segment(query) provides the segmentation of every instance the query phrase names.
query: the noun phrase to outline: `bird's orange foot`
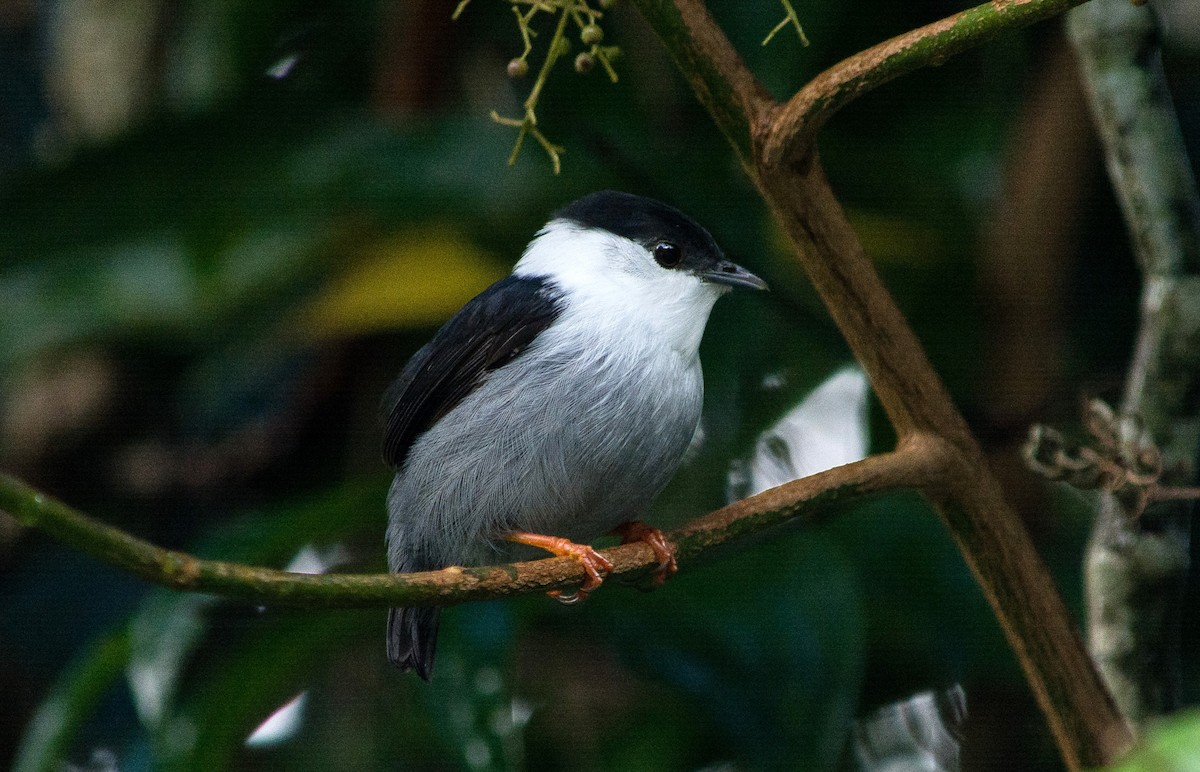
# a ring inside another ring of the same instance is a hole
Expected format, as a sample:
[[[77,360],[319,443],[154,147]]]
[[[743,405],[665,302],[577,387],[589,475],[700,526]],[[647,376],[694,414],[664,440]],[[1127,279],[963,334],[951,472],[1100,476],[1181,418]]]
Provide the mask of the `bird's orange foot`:
[[[674,548],[667,540],[663,532],[640,521],[630,521],[620,525],[613,530],[613,534],[620,536],[623,544],[638,542],[643,542],[650,546],[659,561],[658,567],[652,575],[654,587],[660,585],[668,578],[676,573],[678,569]]]
[[[585,579],[574,593],[565,593],[560,590],[548,591],[548,595],[565,604],[572,604],[586,600],[589,594],[602,584],[606,575],[612,571],[614,567],[612,563],[591,546],[572,542],[564,538],[519,531],[515,531],[506,535],[506,540],[546,550],[559,557],[572,557],[581,564],[585,572]]]

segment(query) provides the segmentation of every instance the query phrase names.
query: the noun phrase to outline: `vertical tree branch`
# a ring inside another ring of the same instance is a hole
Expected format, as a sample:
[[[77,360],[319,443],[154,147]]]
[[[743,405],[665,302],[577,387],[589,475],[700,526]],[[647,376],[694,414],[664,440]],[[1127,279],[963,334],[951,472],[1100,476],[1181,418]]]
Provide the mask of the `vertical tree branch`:
[[[889,79],[892,68],[896,74],[938,62],[961,49],[957,23],[935,24],[884,44],[851,58],[821,76],[830,91],[803,91],[783,108],[763,108],[758,97],[761,90],[699,0],[635,0],[726,135],[792,242],[796,254],[868,376],[900,438],[901,445],[929,437],[952,448],[953,467],[925,492],[943,519],[993,609],[1042,708],[1069,769],[1106,763],[1130,746],[1131,735],[1085,651],[1076,628],[1016,513],[1008,506],[975,441],[904,318],[880,280],[827,183],[809,139],[832,110],[847,100],[840,84],[854,83],[851,97]],[[1038,8],[1061,10],[1075,3],[1056,0],[996,0],[977,9],[989,35],[1036,19]],[[1020,6],[1021,15],[1002,12]],[[973,26],[972,37],[983,37]]]
[[[1200,377],[1200,204],[1161,65],[1157,25],[1150,7],[1134,7],[1125,0],[1097,0],[1070,13],[1067,27],[1078,56],[1093,115],[1104,147],[1106,162],[1143,274],[1141,320],[1120,412],[1141,416],[1162,450],[1167,469],[1182,468],[1163,482],[1180,485],[1194,480],[1193,462],[1200,439],[1200,417],[1192,395]],[[1103,493],[1085,561],[1089,647],[1123,712],[1137,724],[1178,707],[1180,682],[1179,643],[1180,604],[1189,566],[1191,502],[1159,502],[1136,521],[1130,518],[1115,496]]]

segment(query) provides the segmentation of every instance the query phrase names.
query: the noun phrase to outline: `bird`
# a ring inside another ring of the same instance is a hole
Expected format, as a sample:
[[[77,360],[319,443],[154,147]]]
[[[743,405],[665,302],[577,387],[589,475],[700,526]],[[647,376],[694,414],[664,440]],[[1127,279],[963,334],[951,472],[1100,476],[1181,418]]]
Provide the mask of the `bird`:
[[[583,565],[586,577],[575,594],[551,593],[566,603],[583,599],[601,583],[613,564],[586,543],[607,533],[650,544],[659,560],[657,581],[675,572],[675,555],[660,531],[638,520],[673,477],[699,427],[704,391],[699,347],[712,307],[732,287],[767,290],[764,280],[725,257],[709,232],[676,208],[653,199],[615,190],[586,195],[556,211],[530,242],[510,273],[467,302],[405,365],[382,399],[383,458],[396,472],[388,493],[386,545],[389,570],[400,573],[500,562],[530,555],[529,547],[575,558]],[[412,607],[389,610],[386,653],[391,664],[430,681],[434,663],[440,608]]]

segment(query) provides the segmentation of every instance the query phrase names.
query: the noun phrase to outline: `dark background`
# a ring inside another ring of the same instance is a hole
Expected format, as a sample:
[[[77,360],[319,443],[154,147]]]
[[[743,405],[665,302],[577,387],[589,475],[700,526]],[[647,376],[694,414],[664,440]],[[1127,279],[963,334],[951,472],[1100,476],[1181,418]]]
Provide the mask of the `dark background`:
[[[620,4],[605,17],[606,42],[621,46],[618,84],[560,66],[537,110],[543,132],[566,149],[559,177],[534,141],[507,167],[515,131],[490,122],[489,110],[516,117],[532,80],[509,81],[504,66],[522,47],[508,4],[475,0],[455,23],[449,2],[347,3],[224,0],[0,4],[0,466],[101,519],[168,547],[281,568],[306,544],[339,559],[339,570],[382,571],[386,470],[379,459],[376,407],[387,382],[444,318],[508,268],[551,210],[588,191],[611,187],[666,199],[704,223],[731,256],[772,283],[771,296],[734,295],[716,308],[704,345],[707,443],[659,502],[650,520],[669,527],[724,503],[731,470],[770,423],[851,357],[730,152],[633,8]],[[970,706],[963,760],[967,769],[1058,769],[1057,753],[998,627],[943,529],[916,497],[900,495],[859,508],[822,527],[793,528],[686,570],[653,595],[608,586],[581,607],[565,608],[539,596],[448,611],[433,685],[389,670],[383,656],[384,613],[269,610],[155,589],[0,517],[0,762],[57,745],[72,763],[94,769],[350,769],[528,767],[534,769],[838,768],[853,718],[914,692],[962,683]],[[862,98],[831,121],[819,144],[826,170],[864,243],[988,451],[1076,612],[1089,498],[1041,483],[1022,469],[1015,451],[1031,421],[1074,426],[1080,394],[1117,397],[1134,330],[1138,280],[1058,19],[906,77]],[[811,47],[788,29],[759,45],[784,12],[778,2],[711,2],[716,18],[769,89],[780,99],[847,54],[965,7],[950,2],[812,1],[797,7]],[[1172,22],[1166,62],[1189,139],[1197,127],[1195,32]],[[271,747],[243,748],[243,740],[273,709],[306,690],[301,725]],[[872,448],[890,448],[891,432],[873,409]],[[1197,696],[1195,645],[1185,645],[1189,700]]]

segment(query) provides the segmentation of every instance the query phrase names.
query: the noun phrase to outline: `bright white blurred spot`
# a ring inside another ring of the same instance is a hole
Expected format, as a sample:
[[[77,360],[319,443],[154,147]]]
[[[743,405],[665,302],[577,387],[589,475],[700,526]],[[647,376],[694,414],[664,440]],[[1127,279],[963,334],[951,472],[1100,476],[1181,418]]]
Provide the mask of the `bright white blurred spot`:
[[[856,722],[853,735],[854,750],[859,769],[869,772],[959,772],[960,766],[961,732],[967,717],[966,698],[962,686],[957,684],[941,692],[923,692],[905,700],[884,706],[865,719]]]
[[[868,384],[864,373],[855,365],[837,372],[821,384],[759,438],[750,463],[735,465],[730,472],[729,489],[751,495],[821,471],[862,459],[868,453]]]
[[[111,139],[129,130],[132,124],[148,110],[152,97],[152,77],[161,42],[162,7],[151,0],[125,0],[99,3],[86,0],[61,0],[42,7],[47,24],[40,45],[43,51],[46,85],[56,115],[63,124],[84,138],[95,140]],[[3,3],[4,12],[23,11],[28,4]]]
[[[126,676],[139,718],[148,726],[157,727],[166,717],[166,709],[175,694],[180,675],[197,640],[207,627],[203,619],[204,610],[218,601],[214,596],[192,595],[184,598],[173,598],[138,614],[132,624],[132,653],[126,669]]]
[[[292,53],[282,57],[266,70],[266,75],[273,79],[280,80],[289,76],[299,62],[301,57],[299,53]]]
[[[173,670],[170,666],[159,667],[157,662],[134,661],[130,663],[126,673],[135,706],[142,720],[151,725],[156,724],[162,718],[168,695],[168,685],[173,686]]]
[[[322,574],[334,567],[347,561],[349,557],[347,550],[340,544],[335,544],[320,551],[311,544],[307,544],[299,550],[286,567],[285,570],[292,573],[313,574]]]
[[[511,704],[511,722],[514,727],[519,729],[525,726],[532,717],[533,711],[532,705],[527,701],[519,699],[514,699]]]
[[[267,747],[277,745],[293,737],[299,730],[303,722],[303,712],[306,705],[308,692],[304,691],[274,712],[261,724],[251,734],[244,743],[248,747]]]
[[[785,374],[781,372],[777,372],[764,375],[760,384],[762,389],[766,391],[777,391],[783,388],[787,383],[787,379]]]

